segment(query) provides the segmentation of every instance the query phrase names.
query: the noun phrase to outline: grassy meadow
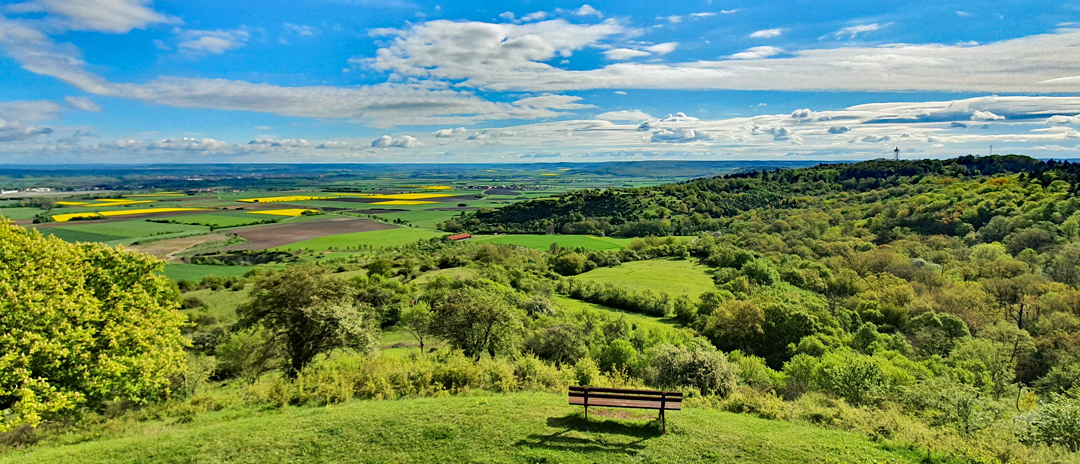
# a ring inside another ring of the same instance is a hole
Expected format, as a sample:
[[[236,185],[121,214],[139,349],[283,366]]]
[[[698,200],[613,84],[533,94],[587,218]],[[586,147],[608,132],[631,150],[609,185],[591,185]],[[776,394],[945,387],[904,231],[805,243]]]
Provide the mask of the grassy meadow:
[[[400,463],[458,462],[525,463],[677,463],[700,462],[750,463],[896,463],[919,462],[918,457],[855,433],[827,430],[816,426],[766,420],[747,415],[691,407],[668,413],[668,434],[662,436],[654,413],[591,408],[589,421],[583,420],[581,407],[567,405],[566,395],[546,393],[495,394],[477,391],[465,396],[384,401],[360,401],[318,408],[247,409],[202,413],[184,424],[173,420],[144,422],[106,433],[92,441],[0,454],[0,463],[24,464],[65,462],[100,463],[194,462],[205,463],[320,463],[343,462]]]
[[[603,284],[609,283],[621,287],[642,290],[648,289],[654,292],[666,292],[673,296],[686,295],[695,300],[701,293],[714,288],[713,278],[707,273],[709,267],[684,259],[660,259],[623,263],[615,267],[598,268],[574,277],[581,280],[587,280]]]

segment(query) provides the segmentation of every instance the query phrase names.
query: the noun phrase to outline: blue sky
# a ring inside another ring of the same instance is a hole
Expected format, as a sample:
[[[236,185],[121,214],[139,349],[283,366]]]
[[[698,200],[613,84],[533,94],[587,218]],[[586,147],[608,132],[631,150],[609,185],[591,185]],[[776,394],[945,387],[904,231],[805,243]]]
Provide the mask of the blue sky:
[[[1080,4],[1063,1],[897,1],[477,2],[329,0],[292,1],[111,0],[30,0],[0,2],[0,163],[183,162],[486,162],[645,159],[864,159],[885,156],[898,147],[904,157],[944,157],[989,151],[1061,158],[1080,157]]]

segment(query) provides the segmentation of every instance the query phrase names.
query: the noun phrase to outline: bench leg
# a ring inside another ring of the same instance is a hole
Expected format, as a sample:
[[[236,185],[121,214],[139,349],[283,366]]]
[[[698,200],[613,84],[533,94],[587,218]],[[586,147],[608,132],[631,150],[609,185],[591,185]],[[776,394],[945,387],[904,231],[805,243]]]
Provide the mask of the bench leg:
[[[587,404],[584,408],[585,412],[584,417],[585,415],[585,420],[588,421],[588,408]]]
[[[662,422],[662,434],[666,434],[666,417],[663,409],[661,409],[660,414]]]

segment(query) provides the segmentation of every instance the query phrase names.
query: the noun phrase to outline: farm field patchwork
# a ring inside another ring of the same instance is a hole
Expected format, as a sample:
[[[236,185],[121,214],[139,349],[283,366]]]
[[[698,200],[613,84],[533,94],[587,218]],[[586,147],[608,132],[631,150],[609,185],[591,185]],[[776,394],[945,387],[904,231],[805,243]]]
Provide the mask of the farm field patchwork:
[[[169,221],[186,224],[210,226],[217,228],[232,227],[242,226],[264,222],[273,218],[262,217],[249,215],[244,212],[213,212],[215,213],[195,214],[163,218]]]
[[[312,216],[306,221],[247,227],[229,231],[230,234],[234,234],[247,240],[247,242],[228,246],[223,250],[259,250],[282,247],[291,244],[308,241],[322,237],[348,235],[388,229],[398,230],[395,226],[366,219],[340,216],[329,218],[324,218],[320,216]],[[335,239],[329,237],[330,243],[334,243]]]
[[[31,219],[43,211],[39,208],[25,207],[5,207],[0,209],[0,215],[6,218],[15,220],[26,219]]]
[[[52,235],[69,242],[107,242],[119,240],[186,232],[195,233],[207,231],[206,227],[181,224],[164,224],[138,220],[97,223],[76,223],[69,225],[40,227],[36,229],[43,234]]]
[[[601,267],[574,277],[599,283],[610,283],[620,287],[636,290],[650,290],[654,292],[666,292],[672,296],[685,295],[696,300],[700,294],[714,288],[713,278],[706,272],[709,268],[689,260],[667,259],[628,262],[615,267]]]
[[[294,195],[289,196],[265,197],[238,199],[235,201],[251,203],[263,203],[286,202],[331,199],[335,197],[329,196]]]

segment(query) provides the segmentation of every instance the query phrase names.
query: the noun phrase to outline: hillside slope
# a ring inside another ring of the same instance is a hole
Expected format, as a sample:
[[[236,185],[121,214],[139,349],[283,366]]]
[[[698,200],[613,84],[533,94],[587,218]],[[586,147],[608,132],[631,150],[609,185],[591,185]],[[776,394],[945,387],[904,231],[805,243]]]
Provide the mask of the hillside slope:
[[[833,462],[913,462],[915,457],[890,451],[860,435],[703,409],[689,409],[668,414],[669,434],[660,436],[652,413],[610,410],[621,417],[632,413],[641,420],[603,418],[594,410],[588,423],[580,418],[581,407],[568,406],[563,395],[540,393],[521,393],[509,395],[480,395],[388,401],[361,401],[325,408],[291,408],[284,411],[231,411],[201,414],[188,424],[143,423],[141,429],[69,446],[46,447],[0,456],[0,463],[86,462],[90,463],[198,462],[202,463],[339,462],[599,462],[682,462],[771,463]]]

